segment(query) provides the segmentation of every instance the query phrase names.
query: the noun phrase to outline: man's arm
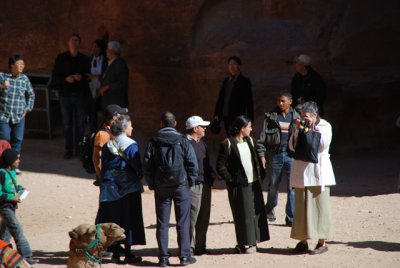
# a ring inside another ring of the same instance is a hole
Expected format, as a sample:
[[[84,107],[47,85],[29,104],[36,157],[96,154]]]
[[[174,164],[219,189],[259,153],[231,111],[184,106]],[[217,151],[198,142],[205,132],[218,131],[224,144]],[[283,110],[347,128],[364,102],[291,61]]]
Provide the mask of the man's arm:
[[[190,185],[194,185],[199,173],[197,160],[193,147],[186,138],[182,138],[182,144],[184,147],[184,166],[187,172]]]
[[[153,150],[153,146],[152,142],[149,142],[145,151],[143,163],[143,173],[144,177],[148,184],[148,186],[150,190],[154,190],[155,184],[155,168]]]

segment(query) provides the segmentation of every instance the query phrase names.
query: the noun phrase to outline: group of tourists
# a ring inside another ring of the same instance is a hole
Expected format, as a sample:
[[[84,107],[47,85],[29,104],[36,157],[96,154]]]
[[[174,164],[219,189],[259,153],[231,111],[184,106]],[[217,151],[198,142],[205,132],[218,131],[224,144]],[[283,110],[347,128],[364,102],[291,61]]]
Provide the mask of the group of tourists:
[[[116,263],[139,263],[143,258],[132,253],[131,246],[146,244],[142,207],[143,178],[154,193],[157,222],[158,265],[164,267],[169,265],[168,231],[172,202],[175,213],[180,265],[185,266],[196,262],[194,255],[207,254],[207,232],[210,220],[211,204],[211,189],[215,180],[220,178],[226,182],[228,197],[234,222],[236,238],[235,252],[249,254],[257,252],[257,244],[270,239],[268,223],[276,220],[275,210],[278,202],[279,185],[282,179],[287,181],[287,197],[285,224],[292,228],[291,238],[300,240],[293,250],[294,254],[319,254],[328,251],[325,241],[332,237],[330,203],[330,186],[335,185],[335,179],[329,157],[329,148],[332,136],[331,124],[320,117],[326,96],[324,80],[311,66],[311,58],[303,54],[295,57],[292,63],[295,69],[291,91],[281,91],[277,96],[276,107],[265,115],[263,127],[257,138],[251,136],[254,119],[253,97],[251,81],[240,71],[241,59],[235,56],[228,58],[228,77],[224,79],[216,104],[213,119],[208,122],[198,115],[190,115],[186,121],[186,134],[177,132],[175,115],[170,112],[162,113],[160,120],[160,129],[149,140],[143,158],[140,155],[137,142],[131,138],[133,128],[131,119],[128,114],[128,68],[121,56],[121,47],[118,42],[97,40],[93,42],[91,58],[79,52],[80,36],[74,33],[68,40],[68,51],[57,56],[52,75],[52,85],[59,89],[60,102],[65,141],[65,158],[69,159],[78,153],[78,144],[83,139],[86,118],[90,118],[90,127],[98,131],[94,139],[92,156],[96,177],[94,184],[100,189],[98,214],[95,223],[114,222],[125,229],[126,239],[108,249],[112,255],[111,260]],[[4,171],[0,169],[1,186],[0,191],[0,213],[2,217],[0,238],[8,242],[12,235],[17,242],[18,251],[34,265],[35,260],[15,216],[16,203],[20,202],[20,188],[11,186],[16,183],[25,114],[33,109],[34,93],[28,78],[23,74],[24,61],[21,55],[14,55],[9,59],[10,73],[0,73],[0,138],[10,142],[12,149],[3,155]],[[227,137],[221,142],[215,165],[210,162],[210,153],[204,139],[208,127],[217,134],[221,129],[222,124]],[[265,205],[262,188],[264,177],[268,180],[268,197]],[[314,239],[318,241],[314,249],[309,250],[308,239]],[[312,160],[295,156],[309,153],[315,154]],[[98,111],[102,112],[102,124],[99,130],[97,125]],[[306,146],[301,147],[307,135]],[[319,133],[312,136],[304,133]],[[121,255],[126,256],[122,262]]]
[[[217,102],[213,120],[207,121],[197,115],[188,116],[185,126],[188,133],[182,134],[177,131],[175,114],[168,112],[163,113],[160,119],[160,129],[149,141],[143,157],[140,157],[137,143],[128,137],[132,134],[132,123],[127,110],[117,105],[109,105],[103,112],[108,116],[95,140],[94,164],[98,168],[96,184],[100,186],[100,205],[96,222],[114,222],[126,229],[127,239],[123,242],[124,250],[119,244],[110,248],[115,263],[138,263],[143,259],[131,252],[131,245],[145,245],[141,196],[144,178],[150,190],[154,191],[157,226],[156,236],[159,250],[159,267],[169,266],[168,230],[172,203],[174,204],[180,264],[184,266],[197,262],[194,256],[208,253],[206,239],[210,219],[211,203],[211,188],[216,179],[220,178],[226,182],[228,197],[234,222],[236,238],[235,252],[249,254],[257,252],[257,244],[270,239],[268,221],[276,221],[275,210],[277,205],[279,185],[282,178],[287,180],[288,197],[285,221],[286,225],[292,227],[291,237],[300,241],[293,249],[293,254],[320,254],[328,250],[325,240],[332,238],[329,190],[335,181],[328,153],[332,134],[331,125],[319,116],[319,106],[316,101],[309,100],[310,96],[298,90],[297,106],[293,108],[293,98],[291,92],[283,91],[278,94],[275,108],[265,115],[263,128],[257,139],[252,139],[253,107],[251,83],[240,71],[241,59],[232,56],[228,61],[229,76],[224,81]],[[316,143],[317,161],[310,162],[293,158],[304,130],[319,133],[319,139]],[[203,139],[209,126],[213,132],[218,132],[222,122],[228,137],[221,142],[217,158],[215,171],[210,160],[208,148]],[[267,204],[264,203],[262,185],[264,177],[268,178],[269,185]],[[311,59],[304,55],[296,58],[294,64],[312,69],[302,61]],[[308,239],[317,239],[317,245],[311,251],[307,244]],[[309,79],[303,89],[311,89]],[[125,261],[119,258],[125,250]]]

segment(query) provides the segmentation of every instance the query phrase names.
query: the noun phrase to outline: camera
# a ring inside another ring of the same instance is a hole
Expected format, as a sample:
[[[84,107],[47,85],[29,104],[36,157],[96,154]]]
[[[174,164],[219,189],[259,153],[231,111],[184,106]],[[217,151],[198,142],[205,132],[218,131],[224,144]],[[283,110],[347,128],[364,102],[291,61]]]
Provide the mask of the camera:
[[[304,118],[303,117],[300,121],[300,125],[302,125],[304,127],[308,127],[310,125],[310,121]]]

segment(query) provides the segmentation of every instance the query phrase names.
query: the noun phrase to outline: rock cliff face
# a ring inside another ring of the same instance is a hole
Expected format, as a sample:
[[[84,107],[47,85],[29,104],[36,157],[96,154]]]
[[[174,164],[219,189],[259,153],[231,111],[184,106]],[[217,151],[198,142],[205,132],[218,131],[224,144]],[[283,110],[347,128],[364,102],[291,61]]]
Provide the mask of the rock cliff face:
[[[183,122],[188,115],[197,114],[209,119],[213,116],[214,106],[222,80],[226,74],[226,58],[232,55],[239,55],[243,61],[242,72],[252,80],[256,114],[254,136],[258,135],[264,112],[273,108],[276,94],[283,89],[288,89],[293,72],[292,67],[284,63],[298,53],[308,53],[313,59],[313,66],[325,79],[328,85],[328,99],[326,105],[326,118],[333,124],[335,144],[342,147],[371,147],[398,141],[394,120],[400,113],[397,105],[400,95],[400,19],[400,2],[395,0],[380,1],[342,0],[325,1],[309,0],[223,0],[113,1],[109,0],[95,1],[16,0],[2,3],[2,13],[0,17],[1,69],[7,69],[7,58],[11,53],[18,52],[25,55],[28,72],[50,72],[56,55],[66,49],[66,42],[71,32],[78,32],[83,40],[82,51],[89,53],[92,41],[109,33],[111,39],[119,40],[123,45],[123,56],[130,66],[130,110],[139,136],[144,139],[158,128],[159,115],[167,109],[175,113],[183,131]],[[222,137],[209,136],[216,141]]]

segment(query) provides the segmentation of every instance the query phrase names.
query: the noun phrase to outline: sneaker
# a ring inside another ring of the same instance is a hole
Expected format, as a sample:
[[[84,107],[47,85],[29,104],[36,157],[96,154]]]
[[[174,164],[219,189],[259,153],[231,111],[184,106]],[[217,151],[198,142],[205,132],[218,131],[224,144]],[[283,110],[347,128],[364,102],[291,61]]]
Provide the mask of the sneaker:
[[[22,171],[18,168],[16,168],[15,171],[17,175],[23,174],[22,173]]]
[[[197,260],[194,257],[190,256],[188,257],[184,257],[180,258],[180,264],[181,266],[185,266],[196,263]]]
[[[24,259],[31,265],[34,265],[40,262],[39,261],[39,260],[32,257],[28,257]]]
[[[328,251],[328,247],[325,245],[320,244],[318,243],[315,249],[310,252],[310,255],[315,255],[324,253]]]
[[[275,215],[271,214],[267,214],[267,218],[269,222],[273,222],[277,220],[276,219]]]
[[[305,244],[300,241],[292,251],[293,254],[302,254],[307,253],[309,249],[308,247],[308,243]]]
[[[252,246],[245,247],[245,249],[244,253],[247,254],[251,254],[256,253],[256,245],[250,245]]]
[[[165,267],[169,265],[170,265],[169,260],[169,258],[167,257],[163,257],[159,258],[159,260],[158,265],[161,267]]]
[[[293,223],[294,222],[290,221],[286,216],[285,218],[285,225],[289,227],[292,227]]]

